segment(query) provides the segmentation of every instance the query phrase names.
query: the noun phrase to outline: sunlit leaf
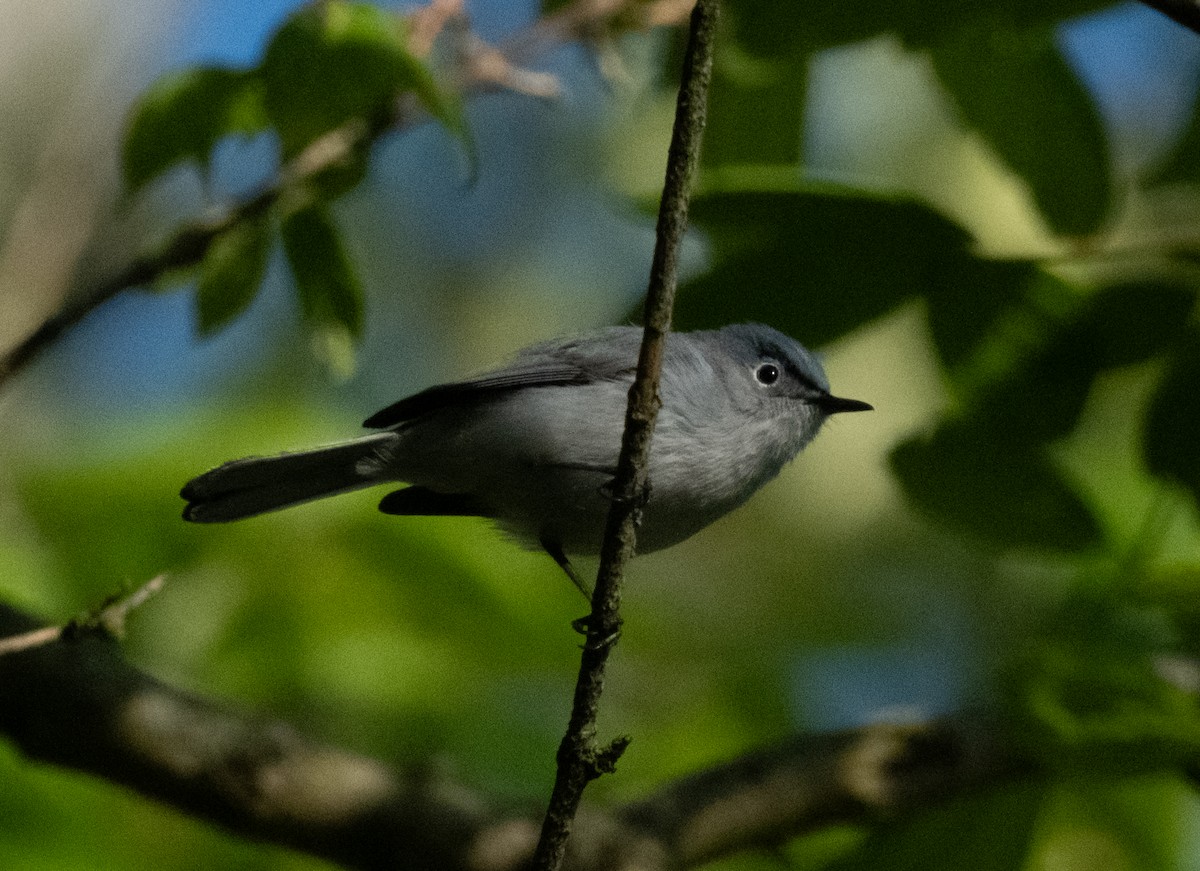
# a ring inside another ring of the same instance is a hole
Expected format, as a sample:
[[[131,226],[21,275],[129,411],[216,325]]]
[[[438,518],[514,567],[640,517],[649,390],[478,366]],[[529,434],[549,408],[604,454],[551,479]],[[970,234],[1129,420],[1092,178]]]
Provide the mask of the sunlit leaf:
[[[1100,528],[1087,505],[1041,451],[1013,442],[1009,433],[949,422],[928,436],[913,438],[898,445],[891,454],[891,466],[909,500],[927,517],[949,528],[997,545],[1068,551],[1078,551],[1101,542]]]
[[[291,268],[303,315],[318,328],[339,327],[355,338],[361,333],[363,317],[363,291],[352,262],[344,250],[337,228],[326,208],[318,203],[286,216],[281,225],[281,236],[285,253]]]
[[[1054,44],[1054,31],[1049,27],[1006,27],[987,17],[948,36],[933,48],[932,57],[938,76],[949,91],[968,125],[977,130],[1001,159],[1028,183],[1036,204],[1054,230],[1065,235],[1082,235],[1098,231],[1110,210],[1112,190],[1108,147],[1104,129],[1093,100]]]
[[[208,335],[227,325],[247,308],[257,292],[265,271],[272,238],[272,227],[269,217],[264,215],[244,219],[216,238],[210,246],[202,264],[196,299],[199,333]]]
[[[139,100],[133,109],[123,144],[122,165],[126,187],[133,193],[165,171],[179,164],[190,161],[207,170],[213,146],[223,137],[236,134],[252,134],[262,131],[267,125],[260,79],[252,72],[213,67],[200,67],[166,75],[158,80]]]
[[[1045,816],[1044,851],[1032,867],[1044,868],[1053,864],[1072,847],[1077,854],[1100,842],[1105,844],[1112,866],[1149,871],[1185,867],[1192,853],[1189,818],[1194,802],[1194,792],[1183,778],[1169,771],[1156,775],[1141,774],[1131,777],[1075,778],[1057,782],[1052,800]]]

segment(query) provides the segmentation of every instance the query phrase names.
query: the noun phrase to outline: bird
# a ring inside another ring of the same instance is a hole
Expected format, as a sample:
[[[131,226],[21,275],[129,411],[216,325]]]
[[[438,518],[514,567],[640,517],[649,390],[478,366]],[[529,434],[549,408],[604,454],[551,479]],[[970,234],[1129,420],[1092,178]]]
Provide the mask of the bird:
[[[181,489],[185,520],[201,524],[235,521],[330,496],[383,484],[407,484],[383,496],[378,508],[386,514],[479,516],[489,518],[520,544],[548,552],[586,596],[569,558],[599,553],[611,497],[607,488],[615,474],[629,390],[634,379],[642,330],[632,326],[616,326],[536,344],[519,351],[510,363],[474,377],[433,386],[395,402],[368,418],[363,426],[381,431],[309,450],[231,460],[192,479]],[[867,402],[833,396],[820,360],[797,341],[766,325],[749,323],[666,335],[660,386],[661,405],[648,460],[649,489],[637,538],[637,553],[656,551],[681,542],[747,501],[814,438],[832,414],[873,410]]]

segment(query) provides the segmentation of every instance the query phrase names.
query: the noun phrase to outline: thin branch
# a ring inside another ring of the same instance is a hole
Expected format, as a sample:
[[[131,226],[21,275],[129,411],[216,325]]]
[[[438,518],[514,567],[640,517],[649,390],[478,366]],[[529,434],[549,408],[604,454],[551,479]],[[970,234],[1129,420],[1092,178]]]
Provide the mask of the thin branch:
[[[354,160],[384,134],[425,122],[429,116],[412,100],[398,100],[390,114],[371,125],[357,119],[319,138],[282,169],[274,181],[246,199],[233,202],[182,226],[163,246],[140,256],[83,291],[0,358],[0,388],[92,312],[126,290],[151,285],[164,276],[199,265],[215,239],[236,224],[259,215],[284,197],[303,190],[322,174]],[[468,33],[457,53],[459,68],[452,76],[463,94],[486,92],[502,88],[545,98],[556,91],[546,75],[520,68],[566,41],[587,38],[599,28],[609,27],[630,4],[630,0],[577,0],[495,49]],[[428,54],[436,35],[461,13],[461,0],[435,0],[413,14],[414,26],[410,34],[415,54]],[[670,7],[653,22],[659,25],[665,17]],[[639,25],[630,20],[624,29]]]
[[[308,739],[288,724],[236,710],[168,686],[132,666],[109,635],[95,631],[62,634],[57,640],[0,658],[0,732],[31,758],[96,775],[250,838],[293,848],[357,869],[440,868],[450,871],[524,871],[538,839],[538,820],[531,814],[499,810],[506,803],[440,774],[398,771],[388,764]],[[879,724],[822,735],[800,735],[679,779],[631,804],[612,809],[584,808],[572,837],[571,871],[678,871],[745,850],[773,847],[788,837],[836,824],[873,822],[920,810],[943,799],[1038,771],[1007,748],[1002,731],[988,718],[972,712],[953,719],[911,724]],[[33,630],[36,620],[0,605],[0,634],[17,635]]]
[[[18,653],[58,641],[63,635],[64,626],[49,626],[23,632],[19,634],[0,639],[0,656],[14,653]]]
[[[587,783],[612,769],[630,740],[622,737],[601,748],[594,740],[607,660],[620,632],[621,583],[625,566],[635,551],[637,529],[648,490],[648,459],[652,434],[661,401],[658,390],[665,337],[670,327],[677,281],[678,251],[686,229],[690,189],[699,161],[700,146],[705,120],[719,0],[699,0],[692,13],[660,208],[645,311],[645,328],[635,379],[630,391],[621,451],[612,488],[612,503],[607,520],[600,563],[568,728],[558,750],[556,778],[534,860],[534,869],[556,871],[562,864],[571,828]]]
[[[5,637],[0,637],[0,656],[22,652],[57,641],[66,635],[93,630],[100,630],[112,638],[119,639],[123,637],[128,616],[155,594],[161,591],[166,575],[158,575],[129,594],[112,598],[93,613],[80,620],[74,620],[64,625],[44,627]]]

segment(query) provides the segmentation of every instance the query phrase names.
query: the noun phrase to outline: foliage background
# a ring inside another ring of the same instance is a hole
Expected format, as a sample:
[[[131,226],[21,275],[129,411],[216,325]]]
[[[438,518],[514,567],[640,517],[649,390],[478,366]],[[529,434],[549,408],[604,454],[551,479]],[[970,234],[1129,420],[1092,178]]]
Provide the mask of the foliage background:
[[[822,348],[835,392],[874,402],[876,413],[835,420],[795,464],[744,509],[678,548],[636,560],[601,728],[635,736],[618,772],[588,793],[595,802],[635,797],[654,784],[791,732],[1000,705],[1061,772],[873,833],[838,831],[796,841],[783,852],[798,867],[893,867],[918,854],[923,866],[1073,868],[1196,868],[1197,801],[1169,761],[1197,747],[1196,711],[1163,701],[1151,657],[1194,652],[1198,556],[1191,441],[1160,436],[1154,478],[1143,456],[1143,429],[1159,408],[1159,433],[1194,433],[1194,300],[1197,158],[1187,146],[1200,60],[1196,37],[1141,6],[1075,2],[999,4],[987,22],[932,1],[858,12],[833,4],[766,4],[729,2],[701,197],[678,319],[684,326],[760,318]],[[364,332],[352,369],[303,322],[279,251],[250,310],[224,332],[198,339],[189,279],[110,303],[0,396],[0,596],[55,620],[87,608],[118,587],[169,571],[168,591],[138,613],[126,646],[131,659],[164,680],[289,719],[309,733],[397,763],[438,765],[515,802],[543,802],[576,668],[578,597],[547,558],[518,550],[477,520],[383,518],[369,492],[228,527],[196,528],[179,521],[178,486],[223,459],[346,437],[368,413],[417,388],[494,364],[528,341],[626,319],[643,289],[653,234],[644,204],[659,187],[671,112],[671,33],[617,39],[621,75],[607,82],[582,48],[564,48],[548,60],[566,95],[550,104],[511,94],[472,99],[466,109],[477,165],[455,137],[434,124],[383,139],[373,150],[366,180],[334,207],[367,299]],[[85,276],[217,199],[249,190],[273,173],[278,146],[270,135],[220,143],[209,179],[182,167],[112,218],[119,197],[120,134],[130,103],[162,72],[205,61],[250,65],[293,4],[165,3],[10,3],[0,59],[0,227],[0,346],[27,332],[69,289],[76,257]],[[318,867],[322,862],[237,840],[101,782],[32,765],[0,745],[0,865],[25,868]],[[479,2],[470,8],[480,34],[497,39],[529,24],[536,7]],[[740,869],[779,861],[751,854],[728,862]],[[1087,711],[1068,703],[1071,680],[1083,687]]]

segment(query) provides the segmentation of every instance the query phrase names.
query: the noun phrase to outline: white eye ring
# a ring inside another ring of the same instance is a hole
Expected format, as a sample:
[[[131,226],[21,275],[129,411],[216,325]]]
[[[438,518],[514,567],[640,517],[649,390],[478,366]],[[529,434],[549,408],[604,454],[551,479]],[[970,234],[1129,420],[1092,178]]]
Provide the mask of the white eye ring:
[[[758,382],[763,385],[768,386],[774,385],[778,380],[781,374],[779,366],[771,362],[765,362],[758,365],[755,370],[755,377]]]

